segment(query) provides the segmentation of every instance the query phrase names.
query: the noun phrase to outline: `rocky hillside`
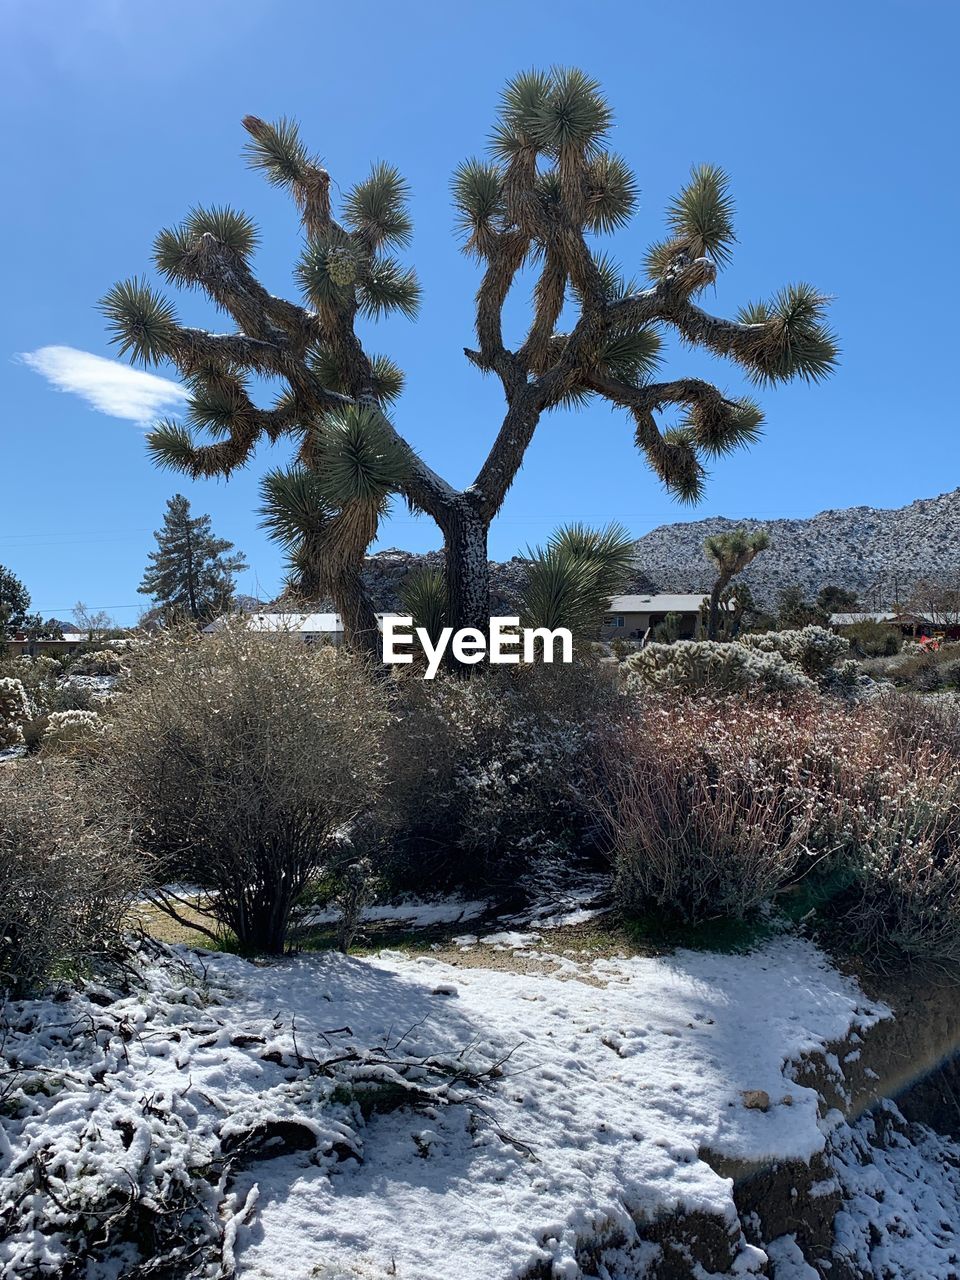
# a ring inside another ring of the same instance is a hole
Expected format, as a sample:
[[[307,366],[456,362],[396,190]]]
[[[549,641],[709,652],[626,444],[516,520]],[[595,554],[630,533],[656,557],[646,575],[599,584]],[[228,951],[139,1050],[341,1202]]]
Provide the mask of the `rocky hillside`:
[[[782,587],[799,583],[810,596],[831,583],[857,592],[866,607],[879,608],[909,595],[911,584],[920,578],[960,574],[960,488],[934,498],[920,499],[900,509],[880,509],[864,506],[824,511],[808,519],[748,520],[736,521],[721,517],[661,526],[637,540],[637,567],[662,591],[698,591],[710,587],[713,575],[702,551],[705,537],[740,526],[768,529],[772,545],[741,575],[761,604],[771,605]]]
[[[661,526],[637,540],[635,571],[624,587],[624,593],[708,591],[714,577],[702,551],[705,537],[742,525],[769,530],[772,545],[742,574],[760,604],[771,607],[783,587],[799,583],[811,597],[826,585],[837,585],[857,592],[866,608],[880,608],[909,595],[911,584],[920,578],[960,574],[960,489],[931,499],[922,499],[900,509],[880,509],[864,506],[824,511],[808,519],[736,520],[718,517]],[[393,612],[401,608],[400,589],[405,578],[416,569],[442,567],[441,552],[418,554],[391,548],[366,557],[364,575],[377,611]],[[519,556],[504,562],[491,562],[491,602],[493,614],[515,614],[526,575],[527,561]],[[333,611],[331,600],[310,605],[318,611]]]
[[[410,572],[426,568],[442,568],[443,556],[439,551],[419,554],[391,548],[366,557],[364,577],[371,594],[375,610],[379,612],[394,612],[401,608],[400,588]],[[519,598],[525,582],[528,561],[521,557],[513,557],[507,562],[490,562],[491,598],[492,613],[496,615],[511,615],[517,612]],[[638,566],[624,589],[633,592],[645,592],[653,589],[653,584]],[[310,606],[318,611],[333,611],[333,603],[327,599]]]

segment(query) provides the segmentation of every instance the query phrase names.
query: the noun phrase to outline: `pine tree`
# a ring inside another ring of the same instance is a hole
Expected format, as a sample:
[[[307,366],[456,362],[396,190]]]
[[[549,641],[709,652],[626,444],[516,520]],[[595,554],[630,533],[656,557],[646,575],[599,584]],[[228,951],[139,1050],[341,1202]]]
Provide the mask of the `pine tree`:
[[[235,575],[248,567],[241,553],[229,555],[235,544],[212,535],[210,515],[191,516],[189,499],[177,493],[168,501],[162,530],[154,532],[158,549],[150,553],[148,565],[138,591],[153,598],[167,620],[188,619],[200,624],[229,609],[233,601]]]
[[[120,351],[143,364],[171,363],[189,385],[188,423],[159,423],[148,439],[154,461],[194,476],[227,475],[247,461],[259,441],[292,438],[297,449],[295,470],[268,478],[264,522],[288,547],[297,581],[330,592],[344,619],[348,643],[373,654],[378,646],[375,616],[360,575],[363,557],[393,494],[433,518],[444,536],[448,625],[486,627],[489,615],[487,537],[544,414],[600,399],[627,412],[641,454],[670,492],[685,502],[700,498],[709,460],[756,441],[763,416],[758,405],[699,378],[656,376],[668,336],[732,361],[757,385],[824,378],[834,369],[838,345],[825,323],[826,295],[798,283],[740,309],[734,320],[712,315],[696,303],[731,257],[735,237],[729,180],[720,168],[699,164],[667,211],[668,236],[647,252],[644,285],[630,281],[592,241],[628,225],[639,190],[629,165],[608,148],[613,117],[597,83],[575,68],[516,76],[502,94],[489,160],[469,159],[453,175],[453,198],[465,251],[482,266],[476,305],[476,346],[464,350],[468,362],[501,383],[505,406],[489,452],[472,483],[458,491],[417,455],[394,423],[404,374],[390,358],[370,353],[357,331],[358,320],[417,313],[420,291],[415,272],[392,255],[411,241],[406,185],[397,170],[383,163],[344,194],[335,217],[331,176],[307,148],[294,121],[245,117],[248,163],[295,200],[305,243],[297,266],[302,302],[272,296],[252,272],[258,230],[246,215],[225,207],[195,208],[180,225],[161,231],[154,245],[154,264],[171,285],[199,289],[235,322],[235,332],[217,333],[181,324],[173,304],[141,278],[116,284],[101,303]],[[519,347],[507,347],[502,320],[507,295],[527,268],[536,274],[529,328]],[[260,378],[280,380],[282,392],[269,409],[255,405],[250,388]]]
[[[715,641],[719,635],[720,607],[723,594],[733,578],[741,572],[761,552],[770,546],[769,535],[763,530],[750,531],[739,528],[722,534],[710,536],[705,540],[704,549],[707,557],[716,568],[717,574],[709,601],[708,628],[708,639]]]
[[[24,585],[6,566],[0,565],[0,640],[15,633],[22,628],[31,602],[31,597]]]

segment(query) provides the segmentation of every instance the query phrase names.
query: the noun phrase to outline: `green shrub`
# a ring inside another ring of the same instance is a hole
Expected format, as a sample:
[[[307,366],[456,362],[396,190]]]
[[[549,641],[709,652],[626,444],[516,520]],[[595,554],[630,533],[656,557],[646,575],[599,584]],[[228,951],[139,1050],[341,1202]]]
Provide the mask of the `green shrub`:
[[[552,855],[568,856],[586,837],[593,821],[592,807],[584,793],[584,778],[599,747],[603,727],[623,709],[612,670],[592,661],[565,666],[495,667],[468,681],[442,674],[432,681],[404,677],[398,684],[397,720],[390,740],[391,771],[399,807],[399,829],[390,874],[396,884],[420,889],[440,883],[482,886],[510,884],[536,860]]]
[[[376,841],[386,780],[384,744],[390,720],[383,683],[372,679],[363,665],[329,647],[308,647],[284,637],[264,637],[233,626],[213,636],[179,635],[166,637],[136,655],[124,694],[111,702],[109,738],[93,769],[100,786],[117,794],[130,818],[138,845],[156,860],[159,881],[187,881],[208,895],[212,938],[228,927],[244,948],[275,953],[283,950],[292,910],[321,875]]]
[[[903,644],[903,636],[900,630],[871,619],[867,619],[853,625],[841,628],[840,634],[848,640],[852,650],[858,657],[887,657],[896,655],[901,651]]]
[[[0,986],[16,997],[30,993],[56,974],[73,975],[117,949],[125,916],[139,883],[140,870],[119,839],[107,834],[108,800],[97,796],[98,827],[85,816],[91,806],[80,773],[68,767],[24,762],[0,774]]]

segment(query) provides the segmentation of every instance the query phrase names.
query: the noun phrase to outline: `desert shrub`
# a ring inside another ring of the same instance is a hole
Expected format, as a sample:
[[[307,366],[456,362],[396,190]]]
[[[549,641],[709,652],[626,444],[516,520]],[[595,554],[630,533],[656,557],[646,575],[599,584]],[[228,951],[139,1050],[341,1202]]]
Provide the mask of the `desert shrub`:
[[[229,627],[215,636],[168,636],[137,655],[123,696],[111,703],[108,747],[95,768],[105,787],[115,789],[129,815],[139,845],[157,860],[160,881],[186,881],[207,892],[215,925],[230,929],[245,948],[277,953],[283,949],[292,910],[321,874],[346,856],[361,856],[379,821],[385,781],[384,741],[390,719],[383,687],[360,664],[330,648],[303,646]]]
[[[730,696],[669,701],[658,693],[638,698],[631,719],[614,735],[596,781],[598,807],[604,816],[620,905],[630,913],[657,911],[688,925],[716,916],[744,917],[768,897],[808,874],[834,886],[820,914],[841,923],[846,944],[861,950],[891,949],[910,956],[960,962],[960,707],[952,700],[930,703],[892,693],[852,707],[817,695],[745,699]]]
[[[693,925],[715,917],[743,918],[773,893],[804,872],[812,864],[811,835],[819,817],[814,796],[806,784],[806,758],[815,739],[819,699],[798,699],[788,708],[775,700],[725,697],[675,700],[657,692],[639,699],[631,717],[611,738],[595,781],[598,807],[604,816],[614,864],[616,897],[624,911],[641,914],[655,909],[676,922]]]
[[[849,655],[850,647],[848,640],[820,626],[809,625],[799,629],[746,634],[740,642],[746,647],[763,652],[780,654],[786,661],[812,679],[819,679]]]
[[[85,755],[99,747],[103,734],[103,721],[97,713],[91,710],[52,711],[45,719],[46,723],[39,742],[45,754],[68,754]]]
[[[845,861],[855,878],[855,889],[848,897],[844,923],[863,948],[894,949],[913,958],[960,963],[960,707],[948,700],[933,703],[897,695],[885,700],[877,710],[873,754],[863,759],[863,789],[852,817],[853,837],[845,852]]]
[[[70,666],[70,673],[74,675],[89,676],[118,676],[124,673],[125,669],[123,655],[116,650],[110,649],[90,651],[77,657]]]
[[[32,717],[32,709],[22,682],[18,679],[4,675],[0,680],[0,748],[20,744],[23,738],[22,726]]]
[[[70,975],[103,958],[117,947],[125,914],[139,882],[140,869],[115,834],[107,834],[107,807],[100,796],[96,827],[85,815],[89,808],[81,774],[67,766],[49,767],[26,761],[0,775],[0,987],[19,997],[59,974]]]
[[[442,882],[486,886],[510,883],[531,864],[550,855],[567,855],[589,832],[593,812],[582,785],[605,724],[619,713],[622,704],[611,669],[594,662],[555,666],[493,667],[470,681],[441,674],[431,682],[409,677],[399,682],[396,726],[391,741],[391,768],[400,814],[400,828],[390,873],[397,884],[421,888]]]
[[[650,644],[622,664],[628,685],[687,694],[756,691],[774,692],[801,691],[812,687],[810,680],[779,652],[752,648],[741,642],[720,643],[708,641],[679,641],[670,645]]]
[[[860,657],[890,657],[899,653],[903,645],[903,636],[899,629],[885,625],[872,619],[866,619],[858,623],[842,628],[840,634],[848,640],[852,651]]]

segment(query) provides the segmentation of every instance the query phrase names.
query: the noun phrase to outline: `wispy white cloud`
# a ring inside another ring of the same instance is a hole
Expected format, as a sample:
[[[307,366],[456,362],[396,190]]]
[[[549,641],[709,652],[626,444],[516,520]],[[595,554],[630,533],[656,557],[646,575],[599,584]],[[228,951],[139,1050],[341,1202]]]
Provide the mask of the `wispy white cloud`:
[[[76,394],[100,412],[147,426],[161,413],[179,408],[187,397],[187,390],[178,383],[154,374],[134,369],[124,363],[67,346],[51,345],[20,355],[20,359],[59,390]]]

